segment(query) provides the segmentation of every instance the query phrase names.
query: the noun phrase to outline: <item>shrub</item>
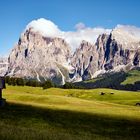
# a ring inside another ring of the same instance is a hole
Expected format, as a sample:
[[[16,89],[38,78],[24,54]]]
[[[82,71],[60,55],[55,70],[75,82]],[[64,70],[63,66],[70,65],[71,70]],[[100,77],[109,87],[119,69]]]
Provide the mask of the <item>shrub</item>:
[[[46,80],[48,81],[45,81],[43,85],[43,89],[47,89],[53,87],[54,87],[52,81],[50,80]]]

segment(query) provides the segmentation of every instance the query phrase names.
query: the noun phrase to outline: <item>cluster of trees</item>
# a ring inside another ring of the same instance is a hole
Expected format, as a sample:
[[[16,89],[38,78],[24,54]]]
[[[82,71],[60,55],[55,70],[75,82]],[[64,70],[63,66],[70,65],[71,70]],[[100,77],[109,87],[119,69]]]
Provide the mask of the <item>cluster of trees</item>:
[[[102,88],[109,88],[118,89],[120,86],[121,82],[123,82],[126,78],[127,74],[123,72],[118,72],[120,73],[115,73],[102,75],[102,77],[98,78],[97,79],[97,80],[93,82],[94,81],[88,82],[84,82],[84,81],[76,83],[74,83],[75,86],[79,86],[86,89]]]
[[[87,89],[102,88],[110,88],[120,90],[125,90],[136,91],[140,90],[140,81],[135,82],[134,84],[130,84],[122,85],[121,83],[126,80],[126,79],[128,75],[127,73],[123,72],[117,72],[119,73],[109,74],[103,75],[101,79],[100,78],[97,80],[93,82],[92,81],[90,82],[83,82],[83,81],[78,83],[74,83],[74,86],[72,87],[77,87],[77,85],[79,89],[79,87],[82,88]]]
[[[47,89],[52,87],[56,87],[57,86],[53,84],[51,80],[49,80],[45,81],[42,85],[43,89]]]
[[[136,91],[140,91],[140,81],[138,81],[133,84],[120,85],[120,89],[125,90]]]
[[[45,82],[40,82],[36,80],[30,79],[25,79],[21,78],[13,77],[6,76],[5,78],[5,82],[9,85],[16,86],[26,86],[39,87],[43,87],[41,88],[45,89],[53,87],[57,87],[67,89],[81,88],[83,87],[77,86],[76,86],[72,83],[64,83],[66,84],[62,86],[58,86],[54,84],[51,80],[43,81]]]
[[[25,79],[21,78],[11,77],[7,76],[6,78],[5,76],[5,81],[8,85],[17,86],[27,86],[38,87],[42,87],[43,89],[52,88],[50,87],[55,87],[55,86],[52,82],[51,80],[48,80],[44,82],[40,82],[36,80],[30,79]]]
[[[11,85],[16,86],[16,85],[20,86],[24,86],[25,85],[25,81],[21,78],[18,78],[8,77],[9,76],[5,77],[5,82],[9,85]]]
[[[73,83],[66,82],[62,87],[62,88],[67,89],[83,89],[83,87],[79,85],[76,85]]]
[[[11,77],[7,76],[6,78],[5,76],[5,81],[8,85],[17,86],[26,86],[39,87],[43,87],[41,88],[45,89],[53,87],[57,87],[67,89],[80,89],[84,87],[76,86],[72,83],[66,82],[68,83],[64,83],[66,84],[62,86],[58,86],[54,84],[51,80],[43,81],[45,82],[40,82],[36,80],[30,79],[26,79],[14,77]]]
[[[136,82],[133,84],[122,85],[121,83],[125,80],[128,75],[127,74],[123,72],[119,72],[119,73],[105,75],[101,78],[100,78],[93,82],[84,82],[84,81],[76,83],[70,83],[66,82],[63,86],[58,86],[54,84],[51,80],[43,81],[45,82],[40,82],[36,80],[32,80],[13,77],[6,77],[5,80],[8,85],[19,86],[25,86],[39,87],[43,87],[41,88],[45,89],[53,87],[57,87],[65,89],[86,89],[103,88],[109,88],[121,90],[125,90],[136,91],[140,90],[140,81]]]

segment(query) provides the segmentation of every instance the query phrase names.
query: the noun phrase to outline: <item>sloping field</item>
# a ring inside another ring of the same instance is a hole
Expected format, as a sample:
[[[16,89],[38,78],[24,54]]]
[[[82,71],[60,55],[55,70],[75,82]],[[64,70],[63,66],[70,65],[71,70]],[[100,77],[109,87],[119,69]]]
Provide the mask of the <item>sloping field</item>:
[[[8,86],[3,95],[7,100],[7,104],[4,108],[0,108],[0,139],[6,139],[10,140],[12,139],[16,140],[21,139],[27,139],[31,140],[34,139],[57,140],[67,139],[68,140],[104,140],[115,140],[113,139],[131,140],[131,139],[135,140],[139,139],[140,135],[140,107],[134,105],[136,102],[140,101],[140,92],[136,92],[120,91],[108,89],[81,90],[72,89],[68,90],[53,88],[47,90],[43,90],[40,88],[26,87]],[[102,96],[101,92],[106,93]]]

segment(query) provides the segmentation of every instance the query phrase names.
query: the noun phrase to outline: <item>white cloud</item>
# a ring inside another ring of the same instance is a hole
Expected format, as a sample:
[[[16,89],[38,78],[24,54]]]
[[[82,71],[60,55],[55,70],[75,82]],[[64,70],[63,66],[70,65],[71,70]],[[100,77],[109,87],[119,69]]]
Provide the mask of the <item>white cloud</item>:
[[[111,30],[110,29],[98,28],[84,28],[86,29],[79,30],[75,32],[65,32],[64,34],[64,38],[70,45],[73,51],[75,51],[75,49],[79,47],[80,43],[84,40],[94,44],[96,41],[99,35],[103,33],[110,33]]]
[[[115,29],[113,29],[112,36],[116,40],[121,44],[125,44],[128,48],[130,46],[126,45],[134,42],[139,42],[140,40],[140,28],[134,27],[136,26],[124,25],[117,25]]]
[[[94,28],[84,27],[86,26],[82,23],[77,23],[75,27],[79,30],[75,31],[66,31],[68,32],[62,31],[60,30],[57,25],[56,25],[51,21],[46,19],[40,18],[42,19],[34,20],[28,24],[25,30],[32,28],[32,30],[33,30],[37,32],[41,32],[43,36],[52,37],[60,37],[64,39],[65,39],[72,49],[72,51],[76,51],[74,50],[79,47],[80,44],[83,40],[88,41],[91,43],[95,43],[96,40],[99,35],[103,33],[109,33],[112,31],[109,29],[105,29],[100,27],[96,28]]]
[[[81,22],[79,22],[79,23],[75,25],[75,29],[78,30],[80,30],[86,28],[85,24]]]
[[[33,28],[33,30],[37,32],[37,31],[41,32],[44,36],[55,37],[53,36],[58,36],[62,33],[61,32],[57,25],[55,25],[52,21],[44,19],[45,18],[41,18],[37,20],[34,20],[27,25],[26,28],[26,29]]]
[[[122,25],[118,24],[115,29],[116,30],[118,30],[126,32],[131,35],[136,37],[140,39],[140,28],[134,26],[126,25]]]

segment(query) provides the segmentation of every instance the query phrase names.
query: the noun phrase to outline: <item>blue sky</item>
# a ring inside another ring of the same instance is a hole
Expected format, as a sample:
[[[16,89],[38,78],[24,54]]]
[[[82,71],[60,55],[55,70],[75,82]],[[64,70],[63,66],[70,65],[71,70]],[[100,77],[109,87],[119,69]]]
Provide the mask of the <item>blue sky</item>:
[[[112,28],[116,26],[118,24],[122,24],[133,25],[139,27],[140,27],[140,1],[138,0],[1,0],[0,3],[0,55],[8,55],[8,54],[18,39],[21,33],[24,29],[27,24],[34,19],[43,18],[49,19],[50,20],[57,24],[60,29],[66,31],[75,30],[74,26],[78,23],[81,22],[85,24],[86,26],[91,27],[97,27]]]

